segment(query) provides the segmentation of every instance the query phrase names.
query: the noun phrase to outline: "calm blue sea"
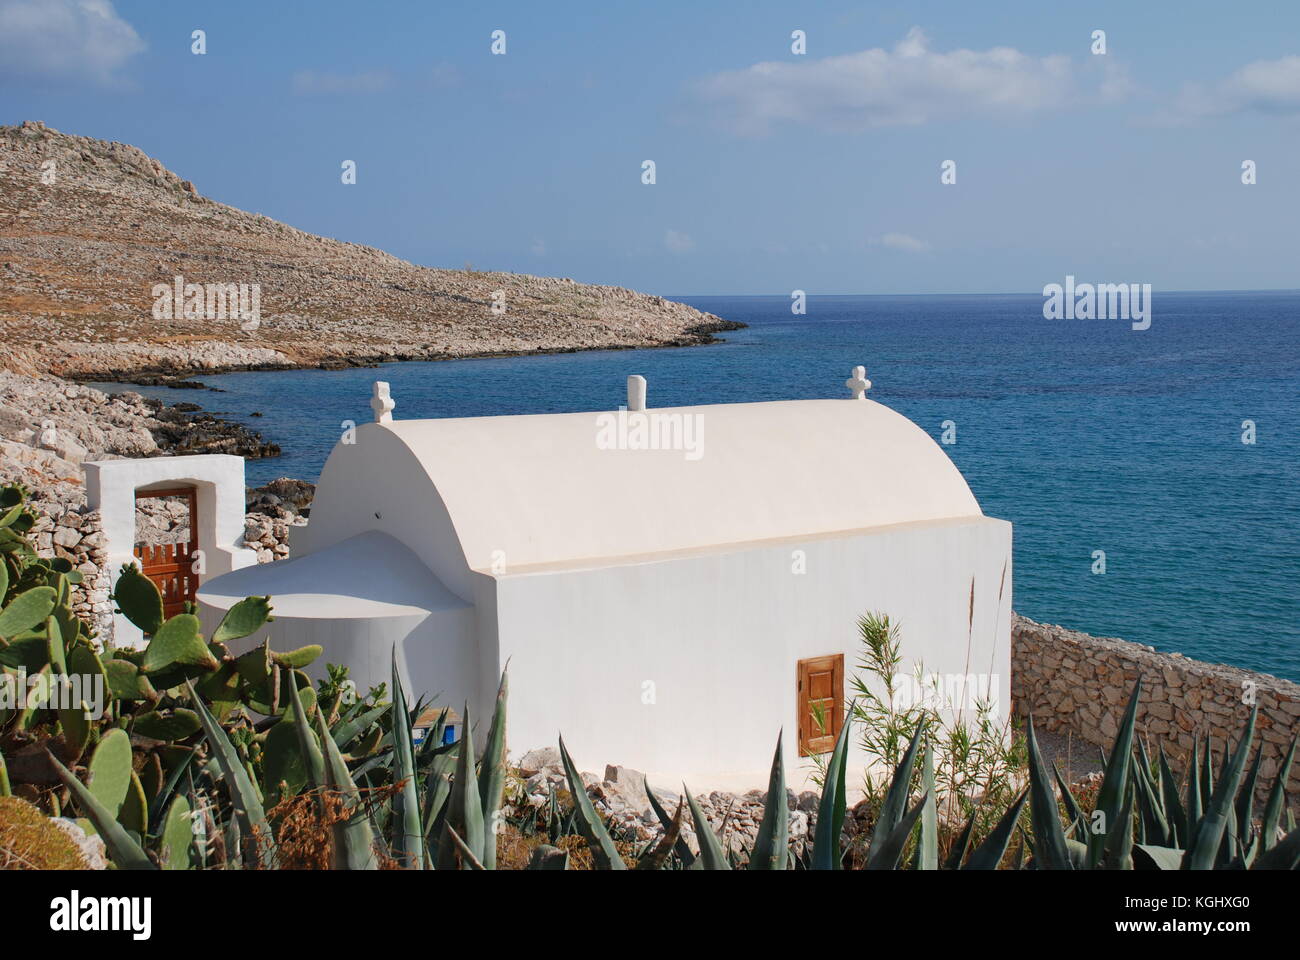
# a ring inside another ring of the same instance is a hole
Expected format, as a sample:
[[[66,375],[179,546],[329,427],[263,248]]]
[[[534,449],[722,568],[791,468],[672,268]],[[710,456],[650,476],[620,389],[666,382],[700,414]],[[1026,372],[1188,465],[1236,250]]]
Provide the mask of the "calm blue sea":
[[[1300,680],[1300,292],[1157,294],[1151,329],[1137,333],[1126,321],[1046,321],[1040,295],[812,297],[805,316],[792,316],[787,297],[686,297],[683,302],[750,326],[709,347],[391,365],[377,369],[229,374],[202,378],[225,393],[185,394],[163,389],[146,391],[173,401],[195,399],[211,411],[246,422],[283,447],[283,458],[247,464],[250,485],[285,475],[314,481],[345,420],[366,421],[372,380],[390,380],[399,419],[609,409],[623,403],[626,374],[646,375],[651,406],[844,396],[843,382],[857,363],[867,366],[873,398],[907,415],[940,440],[944,420],[955,421],[957,442],[947,448],[987,513],[1015,523],[1015,609],[1037,619]],[[1242,443],[1244,420],[1255,421],[1257,443]],[[1106,574],[1092,573],[1096,550],[1105,550]]]

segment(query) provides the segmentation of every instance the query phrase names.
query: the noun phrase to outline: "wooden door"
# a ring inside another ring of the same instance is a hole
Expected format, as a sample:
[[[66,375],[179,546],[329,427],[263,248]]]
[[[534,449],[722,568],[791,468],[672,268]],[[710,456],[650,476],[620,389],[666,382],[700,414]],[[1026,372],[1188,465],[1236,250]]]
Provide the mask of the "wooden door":
[[[844,658],[842,653],[797,661],[797,698],[798,710],[799,756],[808,756],[831,751],[844,724]]]
[[[164,619],[184,612],[186,602],[194,603],[199,579],[192,566],[198,549],[197,536],[196,498],[194,487],[137,492],[136,499],[183,497],[189,509],[189,541],[184,543],[152,544],[137,544],[134,550],[143,574],[153,580],[162,595]]]

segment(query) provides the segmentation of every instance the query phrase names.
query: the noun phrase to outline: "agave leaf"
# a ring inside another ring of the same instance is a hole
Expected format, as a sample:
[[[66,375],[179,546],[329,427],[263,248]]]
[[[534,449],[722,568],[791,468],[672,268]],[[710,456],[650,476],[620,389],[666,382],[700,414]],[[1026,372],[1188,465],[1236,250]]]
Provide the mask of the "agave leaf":
[[[1035,862],[1039,869],[1069,870],[1073,868],[1069,844],[1076,841],[1066,841],[1059,817],[1057,803],[1038,747],[1031,714],[1027,726],[1027,743],[1029,760],[1031,817],[1035,839]]]
[[[1089,852],[1087,844],[1073,840],[1066,840],[1066,849],[1069,862],[1069,869],[1080,870],[1087,870],[1089,866]]]
[[[568,779],[573,800],[576,825],[591,851],[595,863],[599,869],[612,870],[626,870],[626,865],[596,812],[587,794],[584,783],[571,758],[561,736],[559,740],[559,748],[564,769]]]
[[[1088,820],[1069,788],[1054,759],[1052,759],[1052,768],[1055,781],[1060,791],[1062,800],[1070,816],[1072,823],[1077,831],[1076,836],[1085,836],[1088,828]]]
[[[1144,838],[1143,842],[1167,846],[1173,845],[1175,841],[1169,822],[1164,811],[1159,790],[1149,774],[1146,759],[1144,754],[1143,761],[1136,765],[1134,783],[1137,791],[1136,796]]]
[[[392,714],[391,727],[396,765],[394,769],[394,780],[401,785],[393,800],[393,854],[398,861],[410,869],[422,869],[424,859],[423,836],[417,788],[411,722],[396,659],[395,644],[392,653]],[[482,851],[482,835],[467,827],[467,835],[477,855]],[[471,752],[469,759],[471,775],[474,760]],[[468,718],[466,724],[468,738]]]
[[[1252,743],[1258,710],[1257,706],[1252,709],[1241,739],[1207,805],[1205,813],[1195,830],[1183,861],[1183,869],[1211,869],[1218,855],[1226,827],[1231,805],[1236,795]]]
[[[1161,774],[1161,789],[1163,797],[1164,809],[1171,830],[1173,843],[1175,847],[1185,842],[1188,834],[1186,813],[1178,793],[1177,782],[1169,765],[1162,746],[1158,746],[1158,761]]]
[[[929,798],[927,795],[900,819],[886,839],[880,840],[879,824],[873,834],[866,865],[867,870],[898,870],[902,859],[905,845]]]
[[[981,844],[972,852],[963,869],[972,870],[995,870],[1001,862],[1029,795],[1027,787],[1001,817],[998,823]]]
[[[708,820],[687,788],[683,787],[687,804],[690,810],[700,851],[700,861],[704,870],[730,870],[731,866],[723,849],[721,842],[711,827]]]
[[[451,778],[458,761],[457,752],[449,751],[436,755],[427,770],[424,792],[425,799],[422,821],[427,843],[431,836],[435,844],[441,836],[441,824],[437,825],[439,829],[434,829],[436,817],[445,813],[452,786]]]
[[[483,849],[485,825],[483,819],[481,798],[475,777],[475,753],[472,736],[472,722],[467,704],[464,708],[463,731],[457,755],[457,763],[449,801],[448,810],[439,844],[439,869],[454,868],[457,848],[448,831],[455,827],[460,827],[463,841],[478,857]],[[462,861],[461,868],[465,869],[470,866]]]
[[[506,771],[506,713],[508,690],[508,676],[503,671],[499,684],[493,715],[480,765],[478,784],[485,825],[485,833],[482,854],[482,861],[485,869],[496,870],[497,835],[501,825],[501,807]]]
[[[1256,749],[1254,759],[1238,793],[1235,802],[1235,824],[1238,828],[1240,839],[1244,841],[1251,830],[1255,799],[1255,794],[1262,758],[1263,749]]]
[[[326,778],[330,787],[341,792],[351,809],[351,814],[346,821],[335,823],[333,827],[333,869],[374,870],[378,868],[375,852],[375,835],[363,805],[361,795],[337,747],[325,726],[323,710],[316,710],[315,715],[318,738],[323,754]]]
[[[447,831],[461,857],[462,864],[465,868],[473,870],[486,870],[485,866],[455,830],[448,824]]]
[[[117,820],[115,812],[109,810],[70,772],[52,754],[48,754],[58,775],[76,800],[79,807],[94,826],[97,833],[103,839],[108,856],[119,869],[135,869],[152,870],[156,868],[143,849]]]
[[[188,769],[191,762],[197,754],[198,748],[207,740],[204,734],[196,743],[192,749],[184,749],[184,759],[176,763],[170,772],[166,781],[158,793],[150,802],[149,819],[151,830],[156,830],[160,818],[180,779]]]
[[[1252,869],[1269,870],[1293,870],[1300,869],[1300,829],[1290,831],[1281,841],[1259,855]]]
[[[1207,733],[1205,749],[1201,759],[1201,768],[1199,772],[1201,800],[1203,808],[1208,809],[1209,800],[1212,795],[1214,786],[1212,754],[1212,743],[1210,737]],[[1225,751],[1224,762],[1227,763],[1227,745],[1225,742]],[[1204,816],[1204,809],[1201,815]]]
[[[1140,677],[1134,687],[1111,749],[1101,788],[1098,794],[1096,809],[1103,812],[1105,831],[1088,833],[1089,867],[1098,866],[1105,852],[1107,836],[1116,824],[1124,805],[1132,768],[1134,731],[1138,704],[1142,685]]]
[[[811,869],[824,870],[841,870],[842,852],[840,838],[846,811],[846,757],[849,731],[852,724],[845,722],[833,748],[826,770],[815,830]],[[852,704],[845,715],[852,716]]]
[[[261,801],[249,775],[229,737],[212,716],[190,682],[186,681],[185,685],[190,699],[197,712],[215,759],[226,781],[236,815],[242,827],[242,835],[258,846],[258,860],[264,870],[274,866],[276,855],[273,832],[265,816]]]
[[[1199,756],[1200,742],[1198,736],[1194,741],[1187,772],[1185,812],[1187,828],[1183,841],[1185,847],[1190,845],[1192,835],[1200,821],[1203,811],[1202,807],[1203,799],[1200,788],[1200,761]]]
[[[1118,819],[1110,823],[1105,838],[1105,844],[1102,863],[1107,869],[1132,870],[1133,866],[1131,851],[1133,844],[1133,813],[1137,788],[1133,780],[1130,780]]]
[[[748,864],[749,870],[786,870],[789,848],[789,822],[788,799],[785,787],[782,746],[782,733],[779,733],[769,778],[769,785],[764,809]]]
[[[391,710],[391,704],[382,704],[347,721],[336,725],[332,733],[333,740],[341,750],[346,749],[357,736],[366,732],[374,723]]]
[[[944,864],[944,869],[953,870],[961,868],[962,863],[970,844],[979,811],[979,805],[973,808],[960,833],[950,849]]]
[[[289,691],[289,700],[292,716],[282,719],[280,723],[291,722],[294,728],[300,754],[305,760],[308,787],[318,790],[328,785],[324,758],[317,738],[311,729],[298,687],[292,672],[287,668],[283,668],[286,673],[283,685],[287,686]],[[317,801],[319,806],[323,801],[318,792]]]
[[[687,804],[679,803],[676,812],[670,825],[665,831],[663,836],[652,850],[639,859],[636,866],[636,870],[657,870],[662,869],[674,847],[679,842],[682,823],[682,812]],[[753,867],[753,856],[751,856],[751,869],[765,869],[762,867]]]
[[[868,864],[875,859],[877,841],[884,844],[904,817],[911,788],[911,777],[916,758],[924,731],[924,725],[918,724],[907,750],[895,769],[891,783],[888,789],[878,818],[873,831],[872,841],[867,853]]]
[[[933,762],[933,753],[931,745],[927,743],[922,766],[922,789],[925,793],[926,798],[921,818],[916,860],[917,870],[938,870],[938,835],[936,789]]]
[[[645,785],[646,793],[652,809],[666,832],[672,829],[672,824],[680,815],[685,803],[684,799],[679,798],[677,815],[670,817],[661,804],[647,781]],[[676,853],[684,868],[689,869],[697,864],[697,859],[684,840],[679,837],[674,846]]]
[[[1261,827],[1263,849],[1268,850],[1277,842],[1276,835],[1285,801],[1287,784],[1289,780],[1290,772],[1300,737],[1295,737],[1277,773],[1266,804]]]
[[[1185,851],[1179,848],[1147,844],[1134,844],[1132,848],[1132,859],[1134,870],[1166,870],[1175,871],[1179,869]]]

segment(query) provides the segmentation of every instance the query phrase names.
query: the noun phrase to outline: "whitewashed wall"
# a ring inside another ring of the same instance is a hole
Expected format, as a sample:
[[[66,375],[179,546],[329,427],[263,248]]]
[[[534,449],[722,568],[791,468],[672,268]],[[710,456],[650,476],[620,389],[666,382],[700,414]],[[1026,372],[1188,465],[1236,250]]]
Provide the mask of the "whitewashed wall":
[[[904,655],[942,673],[994,673],[1006,708],[1010,709],[1011,525],[998,519],[976,518],[902,525],[814,541],[792,541],[585,570],[539,570],[499,577],[496,588],[501,663],[509,658],[511,682],[509,743],[512,754],[553,743],[561,730],[581,770],[618,762],[646,772],[657,787],[764,788],[778,730],[783,728],[789,785],[798,790],[811,765],[797,756],[796,661],[837,652],[845,654],[846,680],[853,675],[860,647],[856,618],[869,611],[887,612],[901,625]],[[806,552],[807,573],[791,573],[793,550]],[[973,645],[967,644],[972,576],[975,581]],[[654,703],[643,702],[647,681],[653,684]],[[854,769],[863,763],[854,750]]]

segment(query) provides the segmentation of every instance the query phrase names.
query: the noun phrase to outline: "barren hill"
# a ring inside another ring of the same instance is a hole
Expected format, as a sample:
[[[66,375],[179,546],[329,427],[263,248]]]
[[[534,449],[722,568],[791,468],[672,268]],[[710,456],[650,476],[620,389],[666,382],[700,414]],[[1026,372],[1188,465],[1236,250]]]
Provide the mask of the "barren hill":
[[[0,367],[22,373],[84,378],[269,366],[301,366],[603,348],[684,345],[708,342],[713,332],[738,326],[680,304],[624,289],[521,275],[419,267],[377,249],[315,236],[205,198],[194,187],[133,146],[64,134],[32,121],[0,130]],[[174,286],[176,276],[207,289],[183,288],[172,317],[158,316],[161,285]],[[245,286],[244,308],[252,307],[253,284],[259,293],[255,317],[221,309],[230,284]]]

